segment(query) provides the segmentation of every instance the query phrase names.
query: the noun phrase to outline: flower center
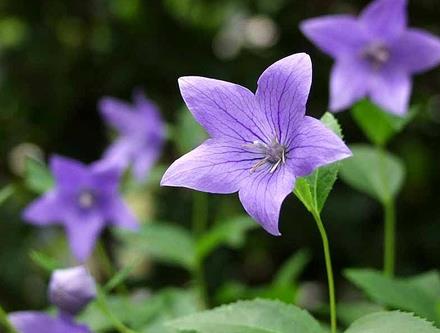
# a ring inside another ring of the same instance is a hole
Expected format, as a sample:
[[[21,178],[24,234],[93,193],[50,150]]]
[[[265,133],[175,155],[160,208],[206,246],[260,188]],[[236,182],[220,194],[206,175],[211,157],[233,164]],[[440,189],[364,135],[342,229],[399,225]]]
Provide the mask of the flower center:
[[[96,202],[96,196],[93,191],[89,190],[82,190],[78,197],[78,202],[79,206],[83,209],[88,209],[92,207],[93,207]]]
[[[248,148],[263,155],[263,158],[260,160],[252,167],[251,172],[254,172],[262,166],[266,164],[266,163],[270,165],[270,173],[272,173],[283,163],[285,163],[285,146],[279,143],[277,139],[275,138],[268,144],[262,142],[257,140],[251,144],[245,145],[247,149]]]
[[[373,42],[368,45],[362,52],[362,57],[368,61],[374,69],[378,70],[386,63],[387,63],[391,56],[389,48],[381,42]]]

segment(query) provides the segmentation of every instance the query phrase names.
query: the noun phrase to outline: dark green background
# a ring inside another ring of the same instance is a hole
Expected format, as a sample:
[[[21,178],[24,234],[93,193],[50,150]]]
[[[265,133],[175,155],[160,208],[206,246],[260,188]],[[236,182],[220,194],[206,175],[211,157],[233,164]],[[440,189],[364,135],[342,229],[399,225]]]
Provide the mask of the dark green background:
[[[1,0],[0,5],[0,182],[5,185],[12,181],[20,184],[20,179],[11,172],[8,162],[9,152],[20,143],[31,142],[41,147],[46,154],[59,153],[88,162],[98,159],[108,143],[107,132],[97,112],[96,103],[101,96],[108,94],[129,100],[133,87],[143,87],[150,97],[157,102],[167,122],[176,126],[182,102],[177,86],[178,76],[194,74],[236,82],[254,89],[259,75],[268,65],[289,54],[305,51],[311,55],[314,67],[313,84],[308,106],[308,114],[318,117],[326,110],[328,98],[328,78],[331,60],[316,49],[299,33],[298,24],[303,19],[331,13],[357,12],[367,1],[293,0],[226,1],[202,0],[37,0]],[[416,78],[412,103],[421,105],[421,111],[413,123],[390,144],[390,150],[403,158],[408,169],[406,184],[398,202],[398,273],[404,275],[438,268],[440,264],[440,153],[440,68]],[[236,278],[252,284],[268,281],[281,262],[299,248],[310,248],[314,259],[304,275],[306,279],[325,281],[324,264],[318,232],[310,216],[293,195],[284,202],[280,221],[283,237],[274,238],[260,229],[252,232],[244,250],[240,252],[221,250],[207,260],[207,275],[212,291],[225,279]],[[45,303],[45,282],[40,271],[29,260],[28,251],[44,242],[45,234],[21,222],[20,211],[34,196],[21,187],[18,195],[0,207],[0,302],[10,310],[43,307]],[[356,266],[381,267],[382,213],[378,203],[338,182],[324,211],[324,220],[329,232],[337,275],[343,268]],[[226,60],[219,59],[213,52],[213,39],[229,17],[240,10],[250,16],[259,14],[271,17],[279,28],[280,38],[275,46],[261,50],[244,47],[236,57]],[[155,183],[156,214],[160,219],[187,225],[191,212],[191,191],[171,189],[158,190]],[[413,0],[410,4],[410,23],[440,35],[440,2],[436,0]],[[189,278],[183,271],[159,266],[144,283],[156,288],[169,283],[181,285]],[[210,217],[242,212],[236,196],[210,196]],[[348,111],[337,116],[343,125],[346,141],[352,143],[366,140],[351,119]],[[179,154],[170,141],[160,162],[168,166]],[[340,277],[337,282],[342,287],[346,282]]]

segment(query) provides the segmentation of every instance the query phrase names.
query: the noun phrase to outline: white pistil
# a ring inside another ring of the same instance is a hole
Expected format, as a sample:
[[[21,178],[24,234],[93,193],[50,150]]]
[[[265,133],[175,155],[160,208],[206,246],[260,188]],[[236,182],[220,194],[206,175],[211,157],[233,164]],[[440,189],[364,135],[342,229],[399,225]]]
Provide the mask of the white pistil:
[[[269,173],[275,172],[280,165],[285,163],[286,159],[285,152],[285,147],[279,143],[278,139],[276,138],[271,140],[270,144],[264,143],[257,140],[250,144],[243,145],[243,147],[263,155],[263,158],[256,163],[251,169],[250,172],[252,173],[267,163],[270,165]]]
[[[95,196],[92,192],[88,190],[85,190],[81,192],[78,199],[78,202],[81,208],[87,209],[92,207],[95,204],[96,200]]]

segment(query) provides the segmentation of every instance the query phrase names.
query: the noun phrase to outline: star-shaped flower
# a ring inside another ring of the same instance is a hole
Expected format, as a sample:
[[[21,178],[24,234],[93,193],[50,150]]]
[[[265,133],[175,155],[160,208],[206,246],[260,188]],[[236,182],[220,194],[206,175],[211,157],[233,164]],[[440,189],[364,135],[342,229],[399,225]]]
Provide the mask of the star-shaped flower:
[[[104,159],[109,163],[113,163],[121,168],[125,168],[131,165],[133,173],[137,180],[144,181],[150,169],[159,157],[163,145],[165,132],[164,125],[156,105],[146,98],[144,94],[139,91],[135,91],[133,95],[133,105],[111,97],[104,97],[99,104],[99,108],[102,115],[108,124],[119,132],[119,136],[115,142],[108,148],[104,154]]]
[[[407,0],[376,0],[366,7],[358,18],[348,15],[325,16],[304,21],[301,25],[301,29],[306,36],[323,51],[335,59],[335,64],[332,70],[330,86],[330,110],[335,111],[340,111],[349,107],[357,101],[367,96],[378,105],[389,112],[400,115],[407,111],[412,87],[411,75],[431,69],[440,63],[440,39],[422,30],[407,28]]]
[[[25,210],[23,216],[27,222],[37,225],[62,224],[66,230],[72,252],[79,261],[83,262],[88,258],[100,233],[107,224],[132,229],[137,228],[137,222],[135,218],[123,202],[118,190],[121,171],[117,168],[107,166],[100,161],[88,166],[77,161],[58,156],[53,156],[50,161],[50,168],[56,183],[54,188],[32,203]]]
[[[239,192],[239,197],[246,211],[271,234],[279,235],[278,222],[281,205],[286,196],[293,191],[296,178],[307,175],[320,166],[348,157],[351,153],[341,139],[319,121],[305,115],[305,108],[311,84],[312,74],[310,57],[305,54],[295,54],[279,61],[267,68],[258,80],[258,88],[256,94],[241,86],[232,83],[201,77],[184,77],[179,79],[179,84],[182,95],[189,109],[195,118],[207,131],[211,137],[198,147],[173,163],[163,177],[161,184],[167,186],[179,186],[212,193],[230,193]]]

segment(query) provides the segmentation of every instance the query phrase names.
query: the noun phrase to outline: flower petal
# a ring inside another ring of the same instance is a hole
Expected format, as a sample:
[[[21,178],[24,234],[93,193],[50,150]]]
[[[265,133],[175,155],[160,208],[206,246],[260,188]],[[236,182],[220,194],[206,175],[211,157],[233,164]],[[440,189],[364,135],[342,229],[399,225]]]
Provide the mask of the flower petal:
[[[84,214],[84,216],[78,216],[75,218],[71,217],[65,222],[65,226],[70,247],[73,254],[80,263],[85,262],[92,252],[98,237],[104,227],[104,219],[96,214]]]
[[[165,130],[163,121],[157,105],[147,98],[144,93],[139,90],[135,90],[133,93],[133,99],[135,107],[137,112],[142,115],[145,120],[144,126],[147,130],[151,130],[153,132],[157,133],[157,136],[164,137],[164,132]]]
[[[139,226],[138,221],[134,214],[133,214],[129,208],[122,200],[118,198],[114,198],[111,202],[111,204],[106,211],[106,213],[111,224],[115,226],[127,229],[134,230],[138,229]]]
[[[150,170],[159,157],[160,151],[157,147],[153,146],[146,147],[135,156],[132,165],[133,174],[136,179],[140,182],[145,181],[148,175]]]
[[[283,142],[287,137],[289,131],[296,126],[305,114],[305,107],[310,89],[312,77],[312,66],[310,57],[304,53],[299,53],[284,58],[276,62],[265,70],[258,80],[258,87],[256,96],[262,111],[271,127],[271,137],[276,136],[279,142]]]
[[[87,166],[75,160],[57,155],[53,155],[50,160],[50,168],[52,172],[56,182],[56,187],[66,191],[71,192],[83,183],[88,177],[88,170]]]
[[[440,39],[436,36],[418,29],[410,29],[405,31],[393,45],[391,52],[396,60],[410,73],[417,73],[426,71],[440,64]]]
[[[111,144],[106,150],[103,155],[102,163],[106,164],[110,167],[113,166],[122,170],[129,166],[131,162],[132,157],[133,145],[133,141],[126,137],[120,137]]]
[[[407,25],[407,0],[375,0],[366,7],[362,12],[360,16],[360,19],[365,25],[374,37],[383,38],[391,40],[400,34],[404,30]]]
[[[339,60],[333,65],[330,83],[330,103],[329,107],[332,112],[337,112],[348,108],[367,94],[370,72],[366,66],[360,61],[356,59],[347,59]]]
[[[295,141],[291,145],[291,147],[287,154],[287,165],[291,168],[293,173],[298,177],[309,175],[317,168],[351,156],[351,152],[342,140],[319,120],[308,116],[306,116],[294,137]]]
[[[365,43],[367,39],[366,30],[358,21],[355,17],[348,15],[334,15],[330,16],[325,16],[306,20],[301,23],[300,27],[305,36],[324,52],[336,58],[342,58],[357,53]]]
[[[391,68],[384,68],[382,74],[375,76],[371,87],[370,96],[373,102],[374,102],[387,111],[398,115],[402,115],[406,113],[408,109],[412,86],[412,83],[409,74],[395,68],[389,67]]]
[[[139,123],[135,113],[134,114],[133,106],[126,102],[112,97],[103,97],[99,102],[98,107],[100,112],[102,116],[108,124],[116,129],[122,133],[129,133],[135,130],[139,127]]]
[[[265,171],[256,172],[242,184],[239,193],[239,197],[247,213],[254,219],[269,233],[276,236],[280,235],[278,224],[279,216],[282,203],[287,195],[292,192],[294,187],[295,177],[286,167],[281,167],[272,173]]]
[[[20,312],[14,312],[9,315],[9,319],[14,327],[21,333],[90,333],[90,330],[85,326],[76,324],[72,321],[63,320],[59,318],[52,317],[44,313],[33,311],[24,311]]]
[[[214,139],[208,139],[197,148],[175,161],[168,169],[162,178],[161,185],[166,186],[184,187],[206,192],[215,193],[232,193],[238,191],[240,182],[249,176],[252,166],[256,164],[262,157],[255,153],[249,152],[243,149],[241,145],[236,143],[236,141],[230,141]]]
[[[227,139],[231,141],[238,141],[242,143],[251,142],[257,140],[266,141],[267,125],[266,121],[263,117],[256,102],[255,97],[249,90],[239,85],[223,81],[195,76],[193,77],[183,77],[179,79],[179,86],[183,97],[188,107],[196,119],[207,131],[211,137]]]
[[[23,219],[32,224],[37,225],[45,225],[54,224],[58,222],[63,218],[64,214],[64,207],[61,203],[56,192],[52,190],[45,194],[41,197],[32,202],[30,205],[26,207],[23,213]]]

